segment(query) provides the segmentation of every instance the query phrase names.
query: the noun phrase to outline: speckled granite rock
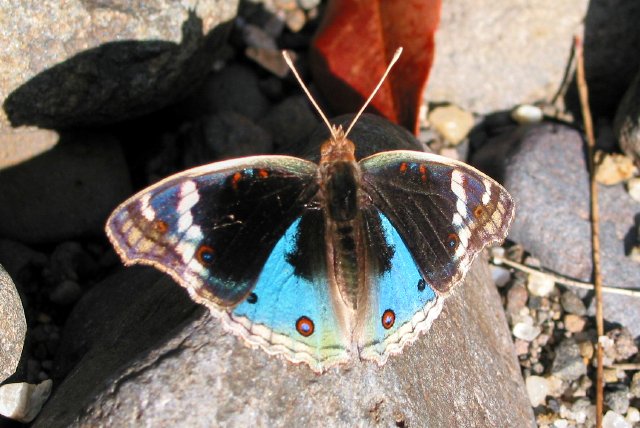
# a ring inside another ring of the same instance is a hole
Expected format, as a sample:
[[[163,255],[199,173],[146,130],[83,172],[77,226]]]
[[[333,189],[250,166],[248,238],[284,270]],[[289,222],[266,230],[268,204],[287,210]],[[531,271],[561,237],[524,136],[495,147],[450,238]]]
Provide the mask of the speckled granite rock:
[[[22,302],[13,282],[4,268],[0,264],[0,383],[13,374],[17,367],[21,357],[24,342],[27,328]]]
[[[5,110],[0,115],[0,127],[24,125],[35,125],[52,128],[109,123],[149,112],[165,106],[186,94],[208,71],[217,47],[225,40],[229,22],[235,17],[238,0],[194,1],[181,2],[158,0],[151,5],[146,2],[92,1],[73,0],[62,3],[52,0],[27,5],[17,0],[0,3],[0,41],[4,53],[0,62],[0,73],[4,78],[0,84],[0,98]]]
[[[296,366],[244,346],[234,337],[224,333],[218,323],[203,309],[196,310],[183,291],[166,278],[157,279],[159,274],[142,268],[127,270],[94,289],[77,308],[63,337],[76,344],[61,349],[71,349],[71,355],[61,355],[60,360],[77,362],[45,407],[34,426],[104,425],[115,426],[143,425],[156,426],[237,426],[255,423],[274,427],[295,425],[316,426],[402,425],[476,427],[480,421],[487,426],[534,426],[533,416],[520,374],[500,302],[484,260],[479,260],[473,267],[467,280],[445,304],[443,312],[430,331],[400,356],[394,357],[382,368],[370,363],[355,362],[349,367],[334,369],[319,377],[305,366]],[[83,338],[81,325],[88,325],[89,335]],[[112,302],[108,309],[105,301]]]
[[[474,157],[482,163],[500,158],[506,152],[507,158],[503,166],[504,184],[516,201],[517,213],[508,237],[523,246],[540,260],[544,267],[568,276],[587,281],[591,278],[591,245],[589,215],[589,184],[583,141],[580,133],[565,125],[548,123],[537,126],[519,128],[510,138],[500,138],[504,147],[489,146]],[[640,282],[640,268],[627,254],[630,245],[635,238],[635,219],[640,209],[640,204],[627,194],[623,184],[612,186],[599,186],[601,257],[603,277],[605,285],[638,289]],[[633,329],[634,335],[640,335],[640,305],[628,305],[628,298],[605,293],[605,318],[609,321],[617,321]]]
[[[122,151],[117,141],[108,136],[88,133],[68,133],[62,135],[60,142],[52,149],[28,161],[0,171],[0,227],[0,237],[13,239],[26,243],[37,243],[50,242],[88,235],[101,235],[104,222],[109,212],[131,192],[129,174]]]

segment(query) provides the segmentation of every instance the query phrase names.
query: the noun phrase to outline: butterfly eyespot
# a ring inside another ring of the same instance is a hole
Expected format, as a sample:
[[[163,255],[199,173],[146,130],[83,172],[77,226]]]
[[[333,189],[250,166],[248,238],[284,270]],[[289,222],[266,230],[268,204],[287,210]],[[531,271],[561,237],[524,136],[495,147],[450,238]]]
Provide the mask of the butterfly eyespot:
[[[393,310],[389,309],[388,309],[384,311],[384,312],[381,319],[382,325],[385,329],[389,329],[394,325],[395,321],[395,314]]]
[[[426,184],[428,176],[427,175],[428,172],[426,166],[423,164],[422,163],[419,167],[419,171],[421,176],[421,181]]]
[[[258,299],[258,297],[255,293],[251,293],[248,297],[247,299],[247,303],[252,304],[253,304],[257,303]]]
[[[260,169],[259,171],[258,169],[258,177],[264,179],[269,177],[269,173],[268,171],[264,169]]]
[[[312,320],[305,316],[301,316],[296,322],[296,329],[298,333],[305,337],[308,337],[313,334],[314,330],[314,324]]]
[[[401,173],[405,173],[408,167],[407,163],[406,162],[402,162],[400,165],[399,169]]]
[[[425,280],[421,278],[418,282],[417,285],[418,291],[422,292],[423,291],[425,290],[426,286],[426,282]]]
[[[476,218],[480,218],[484,215],[485,211],[483,206],[481,205],[479,205],[474,208],[473,213]]]
[[[158,220],[153,223],[153,229],[160,234],[165,234],[168,230],[168,226],[166,222],[162,220]]]
[[[451,249],[455,249],[458,246],[459,242],[459,238],[457,234],[453,233],[452,233],[448,235],[446,243]]]
[[[242,174],[241,172],[237,172],[233,174],[231,181],[232,186],[234,190],[237,190],[239,181],[242,179]]]
[[[212,247],[205,245],[201,245],[198,249],[196,253],[196,257],[199,262],[204,265],[212,265],[214,258],[214,251]]]

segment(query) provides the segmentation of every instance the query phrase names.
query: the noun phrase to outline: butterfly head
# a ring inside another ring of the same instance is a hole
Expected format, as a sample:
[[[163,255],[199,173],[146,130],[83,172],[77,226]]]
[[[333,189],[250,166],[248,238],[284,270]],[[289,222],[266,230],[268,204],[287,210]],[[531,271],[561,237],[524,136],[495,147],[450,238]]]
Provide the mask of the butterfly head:
[[[351,140],[347,139],[344,131],[341,125],[338,126],[332,125],[331,130],[331,137],[322,144],[321,149],[321,156],[320,165],[340,161],[355,162],[355,145]]]

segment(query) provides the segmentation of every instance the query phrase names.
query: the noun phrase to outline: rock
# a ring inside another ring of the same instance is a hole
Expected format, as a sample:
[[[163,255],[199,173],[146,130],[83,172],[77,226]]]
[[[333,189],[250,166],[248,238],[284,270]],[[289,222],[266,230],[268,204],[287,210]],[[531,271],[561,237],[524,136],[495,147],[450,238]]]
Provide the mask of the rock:
[[[577,315],[571,314],[566,314],[564,320],[564,325],[566,330],[572,333],[582,332],[586,324],[586,320],[582,317]]]
[[[582,341],[584,342],[579,342],[580,354],[584,359],[589,360],[593,357],[594,353],[594,346],[592,342],[590,341]]]
[[[454,105],[446,105],[448,106],[437,107],[432,110],[429,115],[429,120],[431,124],[442,137],[448,142],[453,145],[457,145],[465,139],[474,124],[474,119],[472,114]]]
[[[505,286],[511,279],[511,273],[509,269],[499,266],[491,265],[490,267],[493,280],[497,287],[501,288]]]
[[[507,294],[507,299],[506,312],[509,320],[513,320],[517,315],[519,315],[522,309],[525,308],[528,297],[527,290],[523,284],[518,283],[513,285],[509,290]]]
[[[286,77],[290,70],[282,55],[282,51],[275,49],[271,49],[248,47],[245,51],[245,55],[276,76],[280,78]]]
[[[618,140],[621,149],[629,156],[636,161],[640,160],[640,101],[640,71],[638,71],[633,80],[627,89],[617,109],[614,121],[614,132]]]
[[[270,132],[277,150],[282,152],[293,146],[298,145],[306,141],[314,130],[318,126],[319,122],[315,114],[310,108],[308,100],[304,96],[300,95],[287,98],[270,110],[268,114],[258,122],[259,125]]]
[[[537,376],[530,376],[526,378],[525,383],[528,395],[530,400],[533,407],[537,407],[537,406],[545,403],[547,394],[549,393],[549,388],[547,380],[543,377]]]
[[[602,428],[632,428],[632,426],[625,420],[623,416],[613,411],[609,410],[604,416],[602,422]]]
[[[630,392],[634,397],[639,398],[640,398],[640,372],[636,372],[633,376],[631,381],[630,388]]]
[[[77,282],[70,280],[65,280],[60,283],[50,292],[49,297],[52,302],[62,306],[66,306],[70,305],[74,303],[82,296],[83,290]]]
[[[609,154],[599,151],[595,154],[596,172],[595,177],[597,182],[608,186],[618,184],[631,178],[636,171],[632,158],[619,154]]]
[[[627,191],[629,195],[633,199],[638,202],[640,202],[640,177],[636,177],[629,179],[627,182]]]
[[[110,211],[131,193],[129,173],[121,148],[113,138],[97,134],[75,132],[62,135],[60,142],[55,148],[29,161],[0,172],[0,222],[0,236],[28,243],[42,243],[60,241],[85,236],[103,236],[103,226]]]
[[[543,118],[543,113],[541,109],[537,106],[524,104],[519,106],[512,110],[511,115],[513,120],[520,124],[527,124],[540,123]]]
[[[629,407],[625,418],[628,423],[633,424],[639,422],[640,422],[640,410],[634,407]]]
[[[107,1],[88,6],[83,0],[72,0],[63,4],[52,0],[45,0],[35,8],[22,3],[2,2],[0,15],[12,17],[3,28],[0,43],[5,49],[5,59],[0,66],[0,75],[5,76],[0,87],[0,97],[7,115],[0,117],[0,127],[7,127],[7,116],[13,126],[36,125],[47,128],[63,128],[112,123],[154,111],[181,98],[206,76],[218,49],[224,42],[238,6],[238,0],[219,2],[177,2],[160,0],[151,7],[141,4],[130,4],[124,10],[118,1]]]
[[[3,129],[0,125],[0,170],[4,169],[28,160],[49,150],[55,146],[58,142],[59,136],[57,132],[51,130],[41,129],[34,127],[21,127],[14,129]]]
[[[575,380],[587,373],[587,368],[582,359],[579,346],[574,339],[567,338],[560,343],[556,349],[556,354],[552,364],[551,373],[555,376],[561,379],[571,381]]]
[[[579,296],[572,291],[570,290],[564,292],[561,296],[561,303],[563,308],[566,312],[580,316],[583,316],[587,314],[586,308],[582,300]]]
[[[24,269],[33,266],[41,268],[45,266],[49,261],[47,256],[40,252],[36,251],[21,243],[12,240],[0,239],[0,263],[7,271],[12,278],[20,278]]]
[[[14,373],[20,360],[24,343],[27,328],[25,316],[21,300],[19,295],[11,278],[0,264],[0,383]]]
[[[541,260],[544,267],[567,276],[586,281],[590,280],[592,270],[590,248],[589,197],[587,168],[584,157],[584,147],[581,135],[573,129],[563,125],[546,123],[519,129],[516,134],[519,138],[504,138],[510,145],[508,149],[487,148],[476,152],[477,159],[489,159],[501,150],[508,155],[503,167],[504,184],[516,201],[517,213],[508,236]],[[623,184],[599,188],[601,256],[603,282],[609,286],[640,288],[640,271],[637,264],[626,255],[629,231],[636,228],[634,217],[640,210],[640,204],[629,197],[624,190]],[[628,326],[634,335],[640,335],[640,305],[629,305],[626,297],[604,292],[604,308],[606,320]]]
[[[630,404],[629,395],[629,387],[623,386],[614,391],[609,391],[605,393],[604,401],[607,406],[613,411],[621,415],[626,414]]]
[[[561,408],[560,415],[565,418],[572,420],[579,424],[583,424],[589,420],[593,420],[595,423],[595,405],[591,404],[590,400],[586,398],[580,398],[573,403],[569,408],[564,406]]]
[[[605,383],[609,384],[616,383],[619,381],[618,370],[614,368],[604,368],[603,371],[603,378]]]
[[[319,377],[305,366],[293,365],[258,350],[249,349],[232,336],[223,332],[219,323],[201,308],[195,310],[184,291],[165,277],[143,268],[129,269],[93,288],[76,307],[64,335],[73,339],[75,345],[67,344],[69,355],[60,355],[60,361],[71,361],[70,372],[45,407],[33,426],[98,425],[106,423],[116,425],[240,425],[249,422],[277,427],[311,423],[321,420],[327,425],[369,425],[375,422],[386,426],[399,424],[444,426],[452,422],[458,426],[474,426],[480,416],[488,425],[533,426],[533,415],[519,371],[498,297],[485,264],[476,263],[467,281],[445,304],[445,314],[436,321],[430,332],[397,357],[392,357],[384,367],[357,361],[345,368],[337,368]],[[429,371],[416,372],[416,366],[431,367]],[[473,320],[474,329],[467,328],[464,320]],[[83,330],[91,332],[83,340]],[[111,302],[107,309],[103,301]]]
[[[541,273],[533,273],[529,274],[527,287],[531,294],[542,297],[547,296],[552,293],[555,288],[555,281],[550,277]]]
[[[573,0],[560,3],[549,0],[521,4],[516,8],[509,2],[455,0],[443,2],[438,37],[438,53],[429,80],[429,85],[425,95],[430,101],[450,101],[469,111],[484,113],[500,110],[509,110],[516,104],[536,102],[541,99],[551,99],[563,78],[570,49],[568,42],[580,30],[589,3],[585,0]],[[628,55],[632,55],[634,45],[629,43]]]
[[[605,353],[616,362],[626,361],[633,356],[638,353],[638,348],[633,337],[628,329],[624,328],[616,328],[606,333],[606,336],[612,339],[615,345],[612,348],[608,348],[612,351],[608,353],[605,347]]]
[[[228,112],[215,115],[203,117],[200,125],[193,134],[192,142],[186,150],[185,157],[186,166],[195,166],[204,164],[214,160],[221,160],[252,155],[272,153],[273,147],[273,142],[270,134],[251,120],[240,114],[232,112]]]
[[[25,383],[13,383],[0,386],[0,414],[13,420],[25,423],[31,422],[38,414],[51,393],[52,385],[52,380],[45,380],[36,385]]]
[[[530,342],[534,340],[541,332],[541,328],[537,326],[530,325],[523,322],[518,322],[513,328],[512,332],[514,336],[525,341]]]

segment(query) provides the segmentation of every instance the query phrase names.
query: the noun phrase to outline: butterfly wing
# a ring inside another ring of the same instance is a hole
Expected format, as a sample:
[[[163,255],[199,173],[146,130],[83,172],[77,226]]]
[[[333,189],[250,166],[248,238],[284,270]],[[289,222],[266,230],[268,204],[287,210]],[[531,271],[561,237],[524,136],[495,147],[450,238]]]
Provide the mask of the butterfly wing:
[[[393,151],[376,154],[360,161],[362,173],[362,187],[373,205],[383,212],[397,231],[407,247],[426,282],[440,294],[445,294],[463,279],[473,260],[484,247],[493,243],[501,243],[505,238],[514,213],[514,203],[506,190],[491,178],[467,164],[429,153],[406,151]]]
[[[367,288],[367,304],[360,315],[358,344],[361,357],[383,364],[389,355],[399,353],[405,345],[414,341],[420,333],[428,330],[441,311],[444,298],[455,285],[462,281],[475,257],[486,245],[504,240],[514,212],[514,204],[505,189],[486,175],[463,163],[432,154],[408,151],[396,151],[376,154],[361,161],[362,188],[367,197],[363,214],[368,249]],[[387,261],[381,260],[377,254],[387,254]]]
[[[343,324],[337,315],[339,311],[335,304],[337,300],[333,294],[337,291],[329,285],[326,270],[326,254],[324,250],[324,222],[321,210],[308,210],[287,229],[272,251],[250,296],[229,314],[228,327],[251,344],[259,346],[271,354],[284,354],[290,361],[307,363],[314,371],[321,372],[331,366],[349,361],[350,334],[342,330]]]
[[[211,164],[185,171],[170,177],[136,194],[118,207],[107,221],[106,232],[117,251],[126,264],[138,263],[151,265],[169,274],[199,302],[224,308],[236,305],[249,294],[274,246],[293,221],[300,216],[317,191],[316,177],[317,165],[301,159],[281,156],[256,156]]]

